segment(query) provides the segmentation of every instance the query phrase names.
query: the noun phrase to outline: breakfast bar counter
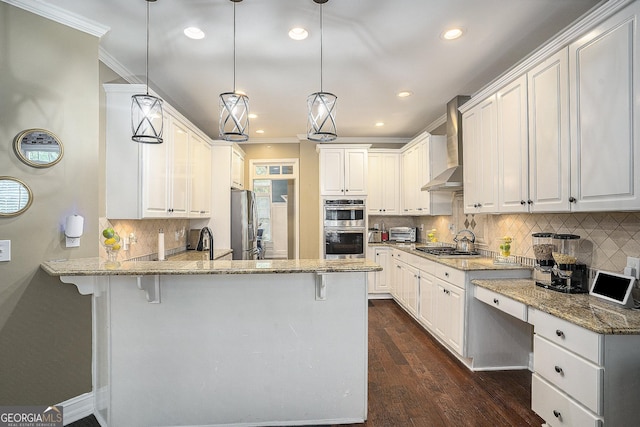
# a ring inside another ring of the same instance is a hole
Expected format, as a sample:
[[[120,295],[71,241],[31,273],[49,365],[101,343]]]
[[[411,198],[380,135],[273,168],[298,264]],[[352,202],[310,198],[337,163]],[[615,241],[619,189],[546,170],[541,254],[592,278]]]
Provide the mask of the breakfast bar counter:
[[[81,294],[92,294],[94,414],[102,426],[325,425],[363,422],[367,415],[367,273],[382,268],[367,260],[135,261],[112,264],[93,259],[44,262],[41,269],[64,282],[76,285]]]

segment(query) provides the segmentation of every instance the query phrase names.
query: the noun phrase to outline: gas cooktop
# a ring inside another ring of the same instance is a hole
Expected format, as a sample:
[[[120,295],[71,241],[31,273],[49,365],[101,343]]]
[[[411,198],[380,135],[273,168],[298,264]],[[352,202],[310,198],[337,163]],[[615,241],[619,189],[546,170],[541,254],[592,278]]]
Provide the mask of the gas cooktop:
[[[422,252],[439,257],[445,258],[446,257],[454,258],[471,257],[478,257],[480,256],[479,252],[475,251],[471,252],[467,251],[462,251],[458,250],[454,247],[440,246],[428,246],[426,247],[416,247],[415,249]]]

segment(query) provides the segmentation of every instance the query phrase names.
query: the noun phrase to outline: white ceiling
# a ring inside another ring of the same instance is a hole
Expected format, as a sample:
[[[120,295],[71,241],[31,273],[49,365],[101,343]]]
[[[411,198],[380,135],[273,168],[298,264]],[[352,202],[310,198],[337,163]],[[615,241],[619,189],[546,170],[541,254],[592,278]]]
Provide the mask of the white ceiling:
[[[601,1],[597,0],[331,0],[322,7],[324,16],[324,48],[323,89],[338,95],[337,124],[339,137],[412,138],[444,114],[446,101],[459,94],[472,94],[496,78]],[[236,44],[236,87],[249,95],[251,112],[259,116],[250,123],[250,137],[288,139],[306,133],[306,97],[320,89],[320,6],[310,0],[246,0],[236,4],[237,27]],[[150,4],[150,86],[212,138],[217,138],[218,95],[233,89],[233,3],[228,0],[160,0]],[[101,48],[139,79],[144,80],[146,0],[45,0],[51,4],[111,28],[100,40]],[[462,26],[466,32],[463,38],[453,41],[441,40],[440,33],[449,26]],[[286,35],[293,26],[304,26],[311,34],[306,41],[293,41]],[[186,26],[198,26],[207,34],[203,40],[190,40],[181,33]],[[415,95],[401,100],[395,95],[399,90],[411,90]],[[385,122],[385,127],[373,127],[377,121]],[[266,132],[262,135],[255,134],[258,128]]]

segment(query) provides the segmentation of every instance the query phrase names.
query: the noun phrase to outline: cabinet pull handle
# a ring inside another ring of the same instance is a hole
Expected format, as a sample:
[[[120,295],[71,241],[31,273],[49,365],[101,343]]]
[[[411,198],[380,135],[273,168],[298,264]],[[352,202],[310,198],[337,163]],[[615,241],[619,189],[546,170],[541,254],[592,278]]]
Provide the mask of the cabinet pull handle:
[[[496,298],[493,299],[494,304],[498,305],[499,304],[499,300]]]
[[[561,419],[561,413],[559,411],[555,410],[553,410],[553,414],[556,418]]]
[[[564,338],[565,336],[563,332],[564,331],[559,330],[555,330],[557,331],[555,332],[558,337],[560,337]]]
[[[563,369],[560,367],[556,365],[554,368],[554,369],[558,374],[563,375]]]

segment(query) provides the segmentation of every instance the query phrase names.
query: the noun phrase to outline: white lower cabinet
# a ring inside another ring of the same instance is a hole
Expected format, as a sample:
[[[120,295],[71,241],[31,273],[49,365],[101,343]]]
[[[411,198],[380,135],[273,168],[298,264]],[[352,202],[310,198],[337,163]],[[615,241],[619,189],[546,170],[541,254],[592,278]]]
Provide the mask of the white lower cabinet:
[[[421,267],[419,273],[419,283],[418,287],[419,291],[418,320],[426,327],[431,330],[433,330],[434,326],[436,303],[436,296],[437,288],[435,276]]]
[[[458,353],[462,354],[464,339],[463,331],[464,321],[464,310],[465,290],[440,279],[436,279],[436,291],[435,304],[436,304],[434,329],[439,336]]]
[[[551,426],[625,426],[638,425],[637,416],[638,396],[640,385],[640,371],[637,364],[640,359],[640,335],[605,335],[596,333],[533,308],[529,308],[529,321],[534,327],[534,371],[532,379],[532,409]]]
[[[391,291],[390,284],[391,283],[390,276],[392,271],[391,254],[391,248],[387,247],[373,246],[367,246],[367,259],[368,259],[380,265],[384,269],[381,271],[368,273],[368,292],[371,294],[389,293]]]

